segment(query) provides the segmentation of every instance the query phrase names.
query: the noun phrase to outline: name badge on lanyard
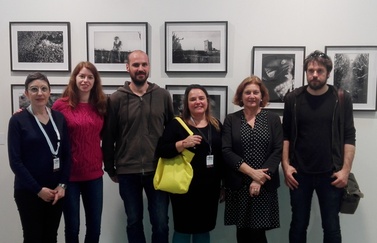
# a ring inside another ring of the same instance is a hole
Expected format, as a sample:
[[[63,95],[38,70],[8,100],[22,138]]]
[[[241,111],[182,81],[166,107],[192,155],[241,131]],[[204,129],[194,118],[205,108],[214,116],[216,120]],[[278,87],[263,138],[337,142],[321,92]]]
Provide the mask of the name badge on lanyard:
[[[207,155],[206,158],[206,162],[207,168],[210,168],[214,166],[214,155]]]
[[[56,133],[58,142],[57,141],[57,146],[56,151],[54,148],[52,144],[50,139],[45,130],[40,123],[38,119],[34,114],[32,110],[31,106],[30,104],[27,108],[27,109],[34,117],[47,142],[49,146],[51,152],[53,156],[53,171],[55,172],[60,170],[60,161],[59,157],[57,157],[60,146],[60,134],[54,121],[51,114],[50,110],[47,107],[46,110],[49,116],[49,118],[51,122],[55,132]]]
[[[58,157],[54,157],[53,160],[53,170],[54,172],[59,171],[60,167],[60,159]]]

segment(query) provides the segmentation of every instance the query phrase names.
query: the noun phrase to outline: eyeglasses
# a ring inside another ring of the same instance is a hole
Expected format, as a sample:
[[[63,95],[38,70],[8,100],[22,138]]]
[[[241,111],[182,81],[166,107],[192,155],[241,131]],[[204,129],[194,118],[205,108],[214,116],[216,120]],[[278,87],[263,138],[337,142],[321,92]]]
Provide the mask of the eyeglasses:
[[[324,58],[328,59],[329,58],[325,53],[317,51],[318,52],[315,52],[309,55],[309,57],[317,58],[316,57]]]
[[[45,93],[49,92],[49,88],[46,86],[39,87],[33,86],[27,89],[31,92],[31,93],[36,94],[40,91],[39,90],[43,93]]]

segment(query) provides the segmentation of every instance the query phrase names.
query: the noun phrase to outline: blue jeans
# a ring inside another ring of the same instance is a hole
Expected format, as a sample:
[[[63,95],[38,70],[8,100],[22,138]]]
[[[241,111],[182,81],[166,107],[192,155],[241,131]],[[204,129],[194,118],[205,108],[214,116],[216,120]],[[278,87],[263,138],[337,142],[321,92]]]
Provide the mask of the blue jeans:
[[[152,226],[152,243],[168,243],[169,234],[168,221],[168,214],[169,198],[168,193],[154,189],[153,182],[154,173],[148,173],[146,174],[130,174],[118,175],[119,185],[119,192],[122,199],[123,199],[125,210],[127,217],[127,234],[129,243],[145,243],[146,241],[143,224],[143,189],[144,189],[148,202],[148,209],[150,218],[150,222]]]
[[[315,175],[311,174],[306,174],[298,173],[294,175],[299,184],[298,189],[290,190],[292,214],[292,219],[290,227],[289,236],[290,243],[305,243],[306,241],[307,228],[309,224],[312,198],[313,193],[315,189],[318,198],[320,209],[323,230],[324,234],[323,239],[323,243],[341,243],[341,234],[339,218],[340,204],[342,196],[342,189],[334,187],[330,183],[336,179],[331,177],[332,173]]]
[[[100,178],[88,181],[73,182],[69,182],[67,186],[63,211],[65,222],[65,239],[67,243],[79,243],[80,216],[80,195],[81,195],[85,212],[86,228],[85,243],[97,243],[99,242],[101,226],[101,220],[103,204],[103,179],[101,176]]]

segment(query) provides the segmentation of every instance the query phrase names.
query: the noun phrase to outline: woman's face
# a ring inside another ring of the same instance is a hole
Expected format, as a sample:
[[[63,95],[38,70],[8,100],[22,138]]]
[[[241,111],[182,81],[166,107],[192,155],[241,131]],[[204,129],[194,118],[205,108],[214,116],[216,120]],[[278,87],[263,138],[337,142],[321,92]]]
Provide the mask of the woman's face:
[[[95,80],[93,73],[88,69],[84,67],[80,71],[77,75],[76,78],[76,84],[81,94],[82,93],[86,93],[90,92],[94,84]]]
[[[29,99],[30,103],[33,107],[45,107],[47,104],[49,100],[50,96],[50,89],[47,82],[46,81],[37,79],[29,83],[28,88],[25,92],[26,97]]]
[[[243,103],[245,108],[248,109],[259,108],[262,100],[262,93],[261,93],[259,85],[255,84],[248,84],[243,91],[242,96],[242,101]]]
[[[205,114],[206,111],[208,107],[208,101],[206,96],[204,92],[200,89],[195,89],[194,87],[188,94],[188,107],[191,115],[195,116],[196,115],[200,115]]]

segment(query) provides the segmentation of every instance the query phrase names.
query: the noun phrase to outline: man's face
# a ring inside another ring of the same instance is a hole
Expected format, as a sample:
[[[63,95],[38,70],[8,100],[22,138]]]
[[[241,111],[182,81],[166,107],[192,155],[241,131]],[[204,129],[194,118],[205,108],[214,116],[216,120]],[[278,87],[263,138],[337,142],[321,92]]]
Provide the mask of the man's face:
[[[325,86],[327,82],[329,75],[325,66],[318,63],[314,61],[314,62],[309,63],[306,71],[307,81],[310,88],[314,90],[319,90]]]
[[[147,80],[149,76],[149,71],[150,69],[148,56],[145,53],[141,52],[134,52],[130,54],[129,59],[129,63],[127,63],[126,68],[130,75],[132,81],[135,85],[140,86],[144,85]]]

